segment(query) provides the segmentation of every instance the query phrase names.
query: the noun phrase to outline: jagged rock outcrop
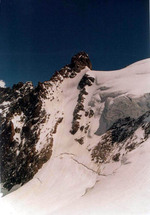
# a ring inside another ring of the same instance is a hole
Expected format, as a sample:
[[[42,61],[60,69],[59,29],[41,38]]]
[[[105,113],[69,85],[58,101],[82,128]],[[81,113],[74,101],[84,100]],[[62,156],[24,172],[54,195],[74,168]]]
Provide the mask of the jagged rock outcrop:
[[[102,135],[100,140],[98,144],[92,149],[92,154],[91,152],[92,160],[93,160],[97,163],[106,163],[111,161],[118,161],[126,154],[130,151],[134,150],[136,148],[145,141],[147,140],[150,134],[150,121],[149,123],[147,119],[148,119],[150,118],[150,111],[148,111],[137,119],[134,119],[129,117],[121,119],[120,119],[112,125],[110,129],[103,135]]]
[[[91,109],[90,109],[87,111],[85,111],[84,104],[85,97],[89,94],[88,93],[86,90],[86,87],[91,86],[94,82],[95,79],[92,77],[86,74],[85,74],[80,81],[78,86],[80,90],[80,92],[78,96],[77,104],[74,110],[73,114],[72,129],[70,131],[71,134],[75,134],[78,131],[79,127],[81,131],[87,132],[87,124],[86,126],[84,125],[81,126],[80,123],[80,119],[82,118],[82,114],[83,115],[90,118],[94,115],[94,111]],[[83,141],[83,136],[82,138],[82,143]],[[82,127],[85,126],[85,128]]]
[[[58,81],[61,82],[66,78],[71,78],[71,79],[75,77],[79,72],[87,66],[90,69],[92,69],[92,65],[90,61],[89,56],[84,52],[79,52],[79,53],[72,57],[71,62],[71,63],[65,66],[61,69],[59,70],[61,71],[56,71],[53,76],[52,75],[51,81],[56,82]]]
[[[1,117],[2,121],[1,128],[0,144],[1,148],[0,152],[1,166],[1,181],[7,189],[11,189],[15,184],[23,184],[32,178],[33,176],[38,170],[42,165],[45,162],[50,158],[52,151],[52,140],[50,141],[49,146],[41,151],[40,154],[37,152],[35,146],[38,141],[40,133],[39,130],[39,125],[44,123],[46,117],[45,113],[42,109],[42,102],[43,92],[39,85],[34,89],[31,83],[22,84],[21,82],[16,85],[14,85],[12,89],[5,89],[3,95],[4,101],[3,99],[1,104],[2,110]]]
[[[92,69],[92,65],[90,61],[89,56],[84,52],[79,52],[79,53],[72,57],[70,66],[72,69],[73,67],[75,71],[81,71],[86,66],[91,69]]]

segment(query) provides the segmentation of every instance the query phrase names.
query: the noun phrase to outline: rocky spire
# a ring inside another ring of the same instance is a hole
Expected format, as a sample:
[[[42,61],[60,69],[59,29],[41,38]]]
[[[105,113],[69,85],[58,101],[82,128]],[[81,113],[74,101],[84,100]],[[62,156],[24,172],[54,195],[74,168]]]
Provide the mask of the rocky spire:
[[[72,57],[71,62],[71,67],[73,67],[81,70],[82,69],[86,66],[90,68],[91,69],[92,69],[92,65],[90,60],[88,54],[86,54],[86,53],[82,51],[83,52],[80,52]]]
[[[92,65],[90,60],[88,54],[87,55],[84,51],[78,53],[72,57],[71,62],[72,63],[68,64],[62,68],[58,71],[56,71],[50,80],[50,81],[55,82],[59,81],[61,82],[66,78],[73,78],[83,69],[87,66],[88,68],[92,69]]]

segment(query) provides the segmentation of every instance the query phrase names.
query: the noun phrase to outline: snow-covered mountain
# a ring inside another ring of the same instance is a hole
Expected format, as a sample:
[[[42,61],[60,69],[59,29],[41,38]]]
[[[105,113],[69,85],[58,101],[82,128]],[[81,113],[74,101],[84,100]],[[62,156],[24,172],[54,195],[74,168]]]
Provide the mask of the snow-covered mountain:
[[[0,88],[0,121],[2,122],[0,126],[0,141],[1,177],[2,193],[12,192],[1,199],[1,207],[6,212],[3,214],[22,214],[27,215],[31,213],[37,215],[66,214],[124,214],[150,214],[150,206],[149,202],[150,196],[150,113],[150,59],[140,61],[120,70],[112,71],[94,71],[87,53],[80,52],[71,59],[71,63],[54,74],[50,81],[39,83],[37,87],[34,87],[31,82],[24,83],[18,83],[11,88]]]

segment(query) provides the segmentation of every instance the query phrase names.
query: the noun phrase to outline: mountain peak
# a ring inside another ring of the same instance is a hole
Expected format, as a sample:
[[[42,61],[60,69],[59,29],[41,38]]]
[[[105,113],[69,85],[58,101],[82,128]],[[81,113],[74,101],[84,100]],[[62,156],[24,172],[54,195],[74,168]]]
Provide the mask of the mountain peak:
[[[89,67],[87,68],[92,69],[92,65],[90,60],[88,54],[82,51],[83,52],[80,52],[74,55],[71,59],[71,60],[70,64],[68,64],[62,68],[58,71],[55,72],[51,79],[52,82],[57,82],[57,81],[61,82],[66,78],[71,78],[71,79],[75,77],[78,73],[86,67]]]
[[[80,68],[82,69],[86,66],[90,68],[91,69],[92,69],[92,65],[88,55],[86,52],[82,51],[83,52],[80,52],[73,56],[71,60],[71,67]]]

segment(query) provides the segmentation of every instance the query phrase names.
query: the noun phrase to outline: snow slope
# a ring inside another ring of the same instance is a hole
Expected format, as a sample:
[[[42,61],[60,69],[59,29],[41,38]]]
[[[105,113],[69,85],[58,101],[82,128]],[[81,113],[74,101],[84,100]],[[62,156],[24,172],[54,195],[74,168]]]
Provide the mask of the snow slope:
[[[112,215],[127,215],[131,214],[136,215],[146,215],[150,214],[150,206],[149,202],[150,198],[150,155],[149,157],[150,151],[150,139],[145,143],[135,150],[129,153],[126,157],[126,162],[122,164],[120,168],[115,172],[111,175],[106,176],[104,177],[100,177],[98,182],[92,189],[88,189],[85,195],[68,206],[55,211],[52,215],[67,215],[72,214],[72,215],[76,214],[81,215],[81,214],[88,215],[99,215],[103,214]]]
[[[94,71],[86,67],[79,72],[74,79],[64,79],[62,83],[54,83],[47,91],[47,97],[42,99],[42,110],[46,111],[47,117],[45,123],[40,125],[40,135],[35,149],[39,152],[48,144],[47,138],[53,138],[52,156],[34,176],[34,178],[17,190],[2,198],[0,203],[0,207],[3,214],[22,215],[34,214],[38,215],[71,214],[120,214],[124,215],[128,214],[143,215],[150,214],[150,206],[149,202],[150,196],[150,156],[149,121],[150,117],[140,118],[143,114],[150,110],[150,58],[131,65],[123,69],[114,71]],[[88,83],[82,88],[80,82],[85,77]],[[118,139],[114,141],[112,133],[118,131]],[[57,129],[54,129],[56,123],[62,119]],[[71,133],[71,127],[73,131],[73,125],[77,125],[76,130]],[[52,90],[54,99],[50,101],[50,97]],[[112,160],[119,153],[119,159]],[[115,122],[119,123],[112,128]],[[121,119],[125,119],[125,122],[119,121]],[[120,127],[121,131],[116,129]],[[53,136],[50,136],[52,130]],[[92,155],[95,156],[92,160]]]
[[[149,165],[150,161],[150,139],[138,148],[128,154],[122,163],[122,165],[112,174],[96,177],[96,174],[80,165],[75,162],[66,155],[55,159],[51,162],[48,162],[31,181],[18,190],[2,199],[1,206],[1,211],[4,214],[25,214],[58,215],[76,214],[93,215],[101,214],[114,215],[126,215],[130,214],[139,215],[146,215],[150,214],[150,207],[149,203],[150,195],[150,169]]]
[[[110,88],[106,91],[109,92],[119,92],[127,94],[132,94],[137,97],[146,93],[149,93],[150,87],[149,88],[150,73],[149,71],[150,59],[146,59],[133,64],[120,70],[112,71],[107,71],[109,72],[103,71],[92,71],[96,77],[96,82],[98,86],[100,86]]]

